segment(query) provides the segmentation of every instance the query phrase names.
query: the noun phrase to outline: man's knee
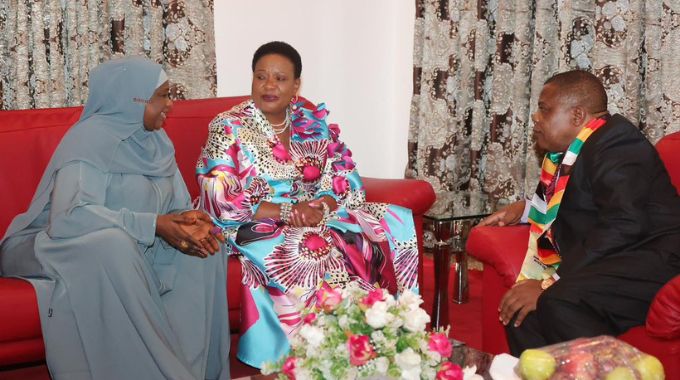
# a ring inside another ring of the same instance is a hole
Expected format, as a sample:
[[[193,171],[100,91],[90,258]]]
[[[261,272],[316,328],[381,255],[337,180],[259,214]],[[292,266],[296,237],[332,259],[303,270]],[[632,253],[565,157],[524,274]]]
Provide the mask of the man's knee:
[[[538,298],[535,313],[542,326],[554,326],[561,323],[559,321],[564,318],[568,318],[574,306],[579,304],[576,296],[578,292],[566,283],[561,284],[558,281],[542,293]]]

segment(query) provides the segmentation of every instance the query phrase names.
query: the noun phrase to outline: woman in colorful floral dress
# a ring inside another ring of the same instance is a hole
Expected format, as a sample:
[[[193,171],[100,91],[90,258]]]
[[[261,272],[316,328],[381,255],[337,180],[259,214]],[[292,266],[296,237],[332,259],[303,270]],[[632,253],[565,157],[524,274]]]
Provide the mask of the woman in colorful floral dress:
[[[209,213],[223,229],[234,254],[238,255],[243,267],[242,325],[238,356],[245,363],[257,367],[268,361],[275,361],[289,351],[288,336],[296,331],[301,322],[300,308],[312,302],[310,297],[324,281],[336,287],[353,280],[366,288],[381,287],[395,294],[405,289],[417,290],[417,244],[411,211],[398,206],[365,202],[365,192],[349,150],[339,139],[339,126],[326,123],[327,111],[324,104],[306,109],[296,95],[300,85],[301,59],[294,47],[282,42],[270,42],[260,47],[254,54],[251,99],[217,116],[209,125],[209,136],[197,164],[197,173],[200,190],[200,207]]]

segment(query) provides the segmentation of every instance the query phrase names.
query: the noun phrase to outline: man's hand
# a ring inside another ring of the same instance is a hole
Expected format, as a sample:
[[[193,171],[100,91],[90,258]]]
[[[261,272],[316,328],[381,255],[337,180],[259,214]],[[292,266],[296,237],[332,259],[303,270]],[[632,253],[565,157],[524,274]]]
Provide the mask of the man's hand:
[[[524,212],[526,202],[524,199],[511,204],[487,217],[482,220],[478,225],[481,226],[500,226],[513,225],[519,223]]]
[[[499,306],[499,320],[506,326],[515,314],[518,314],[513,327],[519,327],[528,313],[536,309],[537,301],[542,291],[540,280],[533,280],[529,279],[516,283],[503,297]]]

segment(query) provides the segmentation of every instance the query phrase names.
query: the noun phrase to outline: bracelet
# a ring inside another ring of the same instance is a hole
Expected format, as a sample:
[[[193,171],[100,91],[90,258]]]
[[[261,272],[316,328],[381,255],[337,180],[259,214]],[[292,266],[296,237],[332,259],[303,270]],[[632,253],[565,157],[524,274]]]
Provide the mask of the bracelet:
[[[327,224],[328,220],[329,222],[330,208],[326,202],[320,202],[322,206],[323,210],[323,216],[321,220],[318,224],[319,226]]]
[[[280,220],[287,224],[289,224],[291,214],[292,210],[292,203],[284,202],[280,204],[280,208],[279,212],[280,216]]]

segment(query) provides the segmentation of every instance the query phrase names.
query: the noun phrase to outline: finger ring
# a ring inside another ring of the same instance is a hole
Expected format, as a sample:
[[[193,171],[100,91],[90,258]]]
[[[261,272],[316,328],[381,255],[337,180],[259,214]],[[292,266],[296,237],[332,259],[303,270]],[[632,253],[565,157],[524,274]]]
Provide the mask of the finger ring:
[[[183,240],[179,242],[180,249],[181,248],[186,250],[189,246],[189,244],[185,241]]]

